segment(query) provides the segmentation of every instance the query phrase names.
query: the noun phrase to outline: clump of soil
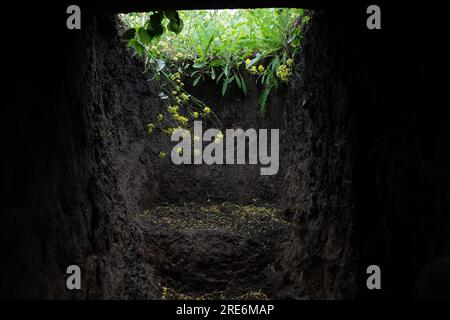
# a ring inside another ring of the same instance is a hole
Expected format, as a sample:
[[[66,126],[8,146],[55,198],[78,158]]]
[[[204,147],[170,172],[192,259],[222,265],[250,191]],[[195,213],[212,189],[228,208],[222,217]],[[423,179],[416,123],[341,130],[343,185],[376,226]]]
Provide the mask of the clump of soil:
[[[145,211],[140,218],[144,230],[146,241],[161,279],[161,299],[177,299],[181,300],[192,299],[267,299],[271,297],[273,289],[272,284],[277,276],[275,265],[276,252],[278,252],[282,243],[287,241],[289,227],[289,223],[281,218],[279,210],[272,206],[239,205],[228,202],[203,205],[191,203],[180,206],[172,205],[156,207]]]

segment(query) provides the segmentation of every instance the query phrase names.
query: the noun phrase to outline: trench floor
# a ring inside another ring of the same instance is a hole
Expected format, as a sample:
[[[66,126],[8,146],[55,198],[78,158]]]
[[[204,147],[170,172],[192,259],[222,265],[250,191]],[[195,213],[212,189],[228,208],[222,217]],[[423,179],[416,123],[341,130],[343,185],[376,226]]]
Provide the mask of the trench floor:
[[[188,203],[181,205],[170,205],[154,207],[145,211],[139,219],[145,233],[145,240],[152,255],[151,259],[161,279],[161,299],[187,300],[218,299],[241,299],[262,300],[272,298],[277,273],[275,264],[277,255],[288,238],[289,222],[282,218],[278,209],[270,205],[240,205],[228,202],[206,204]]]

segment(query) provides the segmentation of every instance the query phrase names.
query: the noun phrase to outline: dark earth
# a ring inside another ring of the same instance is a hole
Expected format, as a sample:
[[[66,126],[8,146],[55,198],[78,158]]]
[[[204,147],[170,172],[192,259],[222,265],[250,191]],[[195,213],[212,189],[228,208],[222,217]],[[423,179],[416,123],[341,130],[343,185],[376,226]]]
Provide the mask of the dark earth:
[[[144,211],[140,224],[144,227],[146,243],[153,255],[152,260],[156,262],[155,267],[162,280],[163,294],[162,298],[227,299],[242,299],[247,297],[266,299],[277,294],[272,287],[277,275],[275,265],[277,254],[288,238],[289,223],[281,218],[278,210],[274,207],[247,205],[237,205],[233,203],[221,203],[202,206],[192,203],[187,203],[183,206],[163,206]]]
[[[280,129],[280,171],[276,176],[260,177],[258,167],[224,166],[177,168],[157,157],[164,140],[146,134],[146,126],[159,108],[158,83],[150,80],[152,74],[143,74],[143,65],[120,40],[121,31],[115,13],[154,9],[151,2],[129,2],[109,1],[107,6],[84,8],[82,31],[68,31],[65,26],[65,2],[44,9],[38,2],[24,10],[18,2],[15,9],[26,22],[41,17],[39,28],[46,35],[29,37],[4,53],[2,70],[5,81],[1,112],[1,189],[0,246],[1,252],[0,297],[30,299],[132,299],[215,298],[366,299],[409,298],[426,292],[437,292],[429,270],[438,270],[438,283],[444,284],[445,260],[450,254],[450,141],[448,100],[450,67],[444,11],[439,9],[420,17],[421,24],[412,33],[410,23],[395,23],[399,18],[416,16],[415,8],[384,7],[383,29],[376,33],[365,28],[365,5],[333,7],[321,6],[318,1],[304,1],[304,7],[315,10],[301,58],[296,61],[296,77],[270,99],[266,116],[260,117],[254,95],[223,101],[214,89],[194,93],[216,108],[228,126]],[[377,263],[383,272],[383,291],[368,291],[366,285],[366,267]],[[68,291],[66,287],[66,267],[77,263],[83,272],[82,291]],[[3,30],[14,28],[16,34],[30,34],[29,26],[5,17]],[[199,1],[182,6],[209,7]],[[265,5],[275,8],[280,2],[260,1]],[[426,266],[440,258],[444,264]]]

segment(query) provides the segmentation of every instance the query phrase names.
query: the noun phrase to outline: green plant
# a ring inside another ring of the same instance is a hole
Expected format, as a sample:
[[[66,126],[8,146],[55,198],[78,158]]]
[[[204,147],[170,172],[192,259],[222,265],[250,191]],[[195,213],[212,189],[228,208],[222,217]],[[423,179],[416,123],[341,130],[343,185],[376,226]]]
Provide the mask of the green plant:
[[[154,11],[147,13],[131,13],[127,15],[122,15],[123,21],[125,21],[128,27],[128,29],[123,33],[122,38],[127,41],[129,46],[134,48],[139,55],[142,56],[146,53],[145,47],[151,43],[153,39],[158,38],[163,35],[166,30],[171,31],[176,34],[179,34],[183,28],[183,21],[180,17],[178,12],[174,10],[168,10],[164,11]]]
[[[188,73],[194,87],[203,81],[208,80],[215,81],[219,87],[222,95],[226,95],[230,87],[236,85],[246,96],[248,88],[243,72],[248,72],[256,76],[256,81],[263,86],[259,101],[261,113],[265,110],[267,99],[271,91],[276,90],[281,82],[289,80],[292,74],[292,66],[304,40],[304,29],[310,20],[309,13],[302,9],[254,9],[252,10],[202,10],[177,12],[177,21],[182,30],[178,29],[173,32],[155,34],[150,32],[151,37],[147,37],[141,29],[148,30],[148,25],[153,26],[152,18],[156,13],[135,13],[120,16],[130,30],[136,30],[132,39],[128,40],[130,45],[134,47],[139,55],[146,55],[147,63],[154,64],[156,70],[168,72],[166,67],[171,64],[173,69],[184,74]],[[162,24],[165,20],[172,21],[174,15],[171,11],[170,15],[157,13],[157,22]]]
[[[222,128],[222,124],[214,112],[214,108],[206,105],[185,90],[185,82],[190,82],[192,86],[197,86],[203,81],[213,81],[218,85],[222,95],[226,95],[232,86],[237,86],[245,96],[248,92],[248,79],[253,76],[261,92],[259,97],[260,113],[264,113],[269,94],[279,87],[280,83],[287,81],[291,78],[294,62],[304,40],[303,33],[310,20],[309,13],[301,9],[255,9],[253,10],[205,10],[183,11],[155,11],[147,13],[134,13],[119,15],[126,29],[122,37],[145,62],[145,72],[151,70],[159,81],[161,90],[159,96],[164,106],[147,127],[147,132],[152,135],[155,129],[169,135],[178,128],[191,129],[194,120],[199,119],[209,121],[217,128]],[[159,157],[166,158],[166,152],[161,151]]]
[[[179,53],[171,59],[163,59],[165,58],[156,47],[153,43],[162,43],[168,47],[167,43],[161,41],[163,36],[169,37],[164,26],[167,23],[167,30],[173,32],[174,35],[180,33],[183,27],[183,23],[177,11],[156,11],[148,13],[133,13],[120,16],[128,29],[123,33],[122,37],[127,43],[131,47],[135,50],[136,54],[145,59],[146,71],[152,69],[161,83],[159,96],[165,106],[147,126],[147,132],[150,134],[157,130],[169,135],[179,128],[188,128],[193,121],[201,118],[211,120],[217,127],[221,127],[220,122],[211,109],[202,102],[185,91],[183,82],[184,78],[183,69],[175,62],[183,54]],[[166,152],[161,152],[159,157],[163,158],[166,156]]]

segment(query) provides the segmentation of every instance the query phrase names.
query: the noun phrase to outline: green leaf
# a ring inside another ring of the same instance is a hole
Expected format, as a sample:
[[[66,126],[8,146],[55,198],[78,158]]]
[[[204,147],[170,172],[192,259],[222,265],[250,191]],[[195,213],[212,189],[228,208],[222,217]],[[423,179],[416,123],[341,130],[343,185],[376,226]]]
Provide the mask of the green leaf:
[[[224,71],[223,70],[217,79],[216,82],[218,84],[220,80],[224,75]]]
[[[167,26],[168,30],[173,32],[176,34],[178,34],[182,31],[184,24],[183,25],[183,20],[179,19],[177,20],[179,21],[174,20],[170,20]]]
[[[245,80],[242,76],[241,74],[240,76],[241,78],[242,90],[245,96],[246,95],[248,94],[248,92],[247,86]]]
[[[216,37],[216,34],[215,33],[211,35],[205,48],[204,52],[206,55],[208,51],[212,42]]]
[[[229,63],[227,62],[226,66],[224,68],[225,77],[227,77],[228,79],[230,69],[229,67]]]
[[[165,65],[165,61],[160,59],[155,60],[157,61],[157,65],[156,72],[158,72],[164,69]]]
[[[237,85],[240,89],[242,89],[242,85],[241,80],[239,76],[235,76],[235,81]]]
[[[155,12],[155,13],[150,16],[150,20],[149,22],[151,27],[155,27],[161,24],[164,17],[164,12],[158,11]]]
[[[198,54],[199,57],[202,61],[204,57],[203,52],[203,48],[201,46],[197,46]]]
[[[256,57],[252,59],[248,66],[249,67],[253,66],[256,63],[260,60],[261,56],[261,54],[259,53],[257,53]]]
[[[194,64],[193,67],[198,69],[202,68],[206,66],[206,63],[204,62],[198,62]]]
[[[157,12],[150,16],[150,18],[149,25],[147,31],[150,35],[154,37],[162,35],[164,32],[164,26],[162,25],[162,21],[164,17],[164,16],[163,12]]]
[[[147,31],[151,36],[156,37],[161,36],[164,32],[165,29],[163,25],[161,24],[160,24],[153,27],[149,27],[147,30]]]
[[[153,38],[145,29],[141,28],[140,28],[138,32],[139,37],[140,39],[143,43],[149,45]]]
[[[275,73],[276,73],[280,65],[280,60],[279,56],[276,56],[276,57],[272,63],[272,72]]]
[[[180,17],[178,12],[175,10],[167,10],[165,11],[164,12],[165,16],[169,19],[169,23],[167,27],[169,31],[171,31],[175,33],[175,34],[179,34],[182,31],[183,27],[183,21]]]
[[[228,79],[227,79],[223,82],[222,91],[222,96],[224,96],[227,90],[228,84]]]
[[[175,10],[166,10],[165,9],[164,14],[169,20],[178,19],[179,19],[179,15],[177,11]]]
[[[136,39],[132,39],[128,42],[128,46],[133,48],[136,52],[138,56],[143,57],[145,53],[145,49]]]
[[[136,34],[136,29],[132,28],[131,28],[127,30],[122,34],[122,39],[128,41],[134,38]]]
[[[264,114],[267,101],[268,96],[271,90],[271,87],[265,87],[264,90],[259,99],[260,109],[261,113],[263,113]]]
[[[223,65],[227,62],[225,60],[221,59],[217,59],[213,60],[209,63],[211,67],[216,67],[222,65]]]
[[[203,75],[198,76],[195,80],[194,79],[193,86],[196,86],[200,80],[202,77],[203,79]]]
[[[287,43],[290,44],[296,39],[297,35],[294,33],[293,33],[288,40]]]
[[[232,83],[235,77],[235,76],[230,77],[232,78],[226,78],[224,81],[222,88],[222,96],[224,96],[225,95],[229,84]]]

